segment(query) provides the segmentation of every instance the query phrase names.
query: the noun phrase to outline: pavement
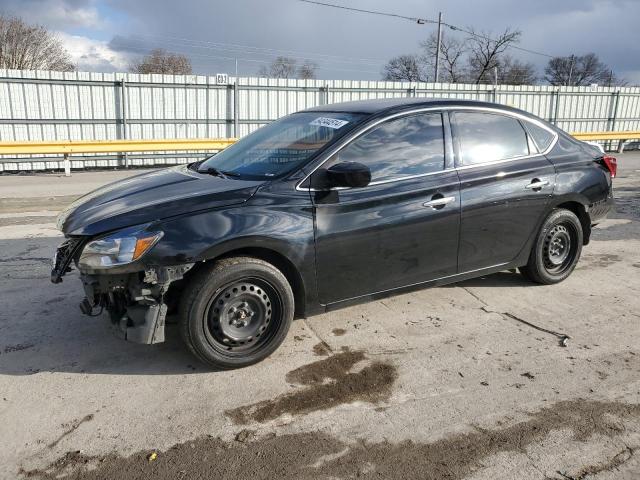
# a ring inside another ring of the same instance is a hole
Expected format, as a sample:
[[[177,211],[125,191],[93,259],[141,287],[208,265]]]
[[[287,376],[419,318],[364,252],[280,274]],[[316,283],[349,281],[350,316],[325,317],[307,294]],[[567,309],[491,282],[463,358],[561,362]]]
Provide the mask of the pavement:
[[[69,179],[58,175],[0,176],[0,478],[255,478],[301,478],[594,479],[640,479],[640,153],[619,155],[619,176],[615,180],[617,208],[595,231],[573,275],[556,286],[534,286],[514,272],[504,272],[445,287],[422,290],[294,322],[288,338],[276,353],[258,365],[230,372],[212,372],[193,358],[182,344],[174,326],[168,327],[167,343],[149,346],[131,344],[118,340],[105,319],[82,316],[77,306],[83,295],[78,278],[72,273],[59,286],[49,283],[49,259],[61,238],[53,225],[57,212],[77,195],[139,171],[74,173]],[[531,327],[522,321],[571,336],[565,348],[555,336]]]

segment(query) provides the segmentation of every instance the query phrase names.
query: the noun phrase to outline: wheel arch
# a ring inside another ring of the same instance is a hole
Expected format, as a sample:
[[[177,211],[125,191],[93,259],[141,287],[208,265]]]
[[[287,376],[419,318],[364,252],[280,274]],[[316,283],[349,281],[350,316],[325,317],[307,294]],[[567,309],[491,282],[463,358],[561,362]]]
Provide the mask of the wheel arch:
[[[237,256],[244,256],[256,258],[262,260],[271,264],[283,273],[291,286],[294,296],[296,317],[304,316],[306,309],[306,294],[308,289],[301,273],[294,261],[280,250],[269,246],[255,246],[254,242],[249,242],[254,244],[252,245],[243,244],[229,245],[224,249],[216,251],[215,255],[209,257],[204,261],[197,263],[189,274],[191,275],[213,262],[226,258]]]
[[[591,234],[591,219],[589,214],[587,205],[586,205],[575,199],[564,201],[554,206],[554,209],[565,209],[570,211],[577,216],[581,224],[583,232],[583,245],[587,245],[589,243]]]

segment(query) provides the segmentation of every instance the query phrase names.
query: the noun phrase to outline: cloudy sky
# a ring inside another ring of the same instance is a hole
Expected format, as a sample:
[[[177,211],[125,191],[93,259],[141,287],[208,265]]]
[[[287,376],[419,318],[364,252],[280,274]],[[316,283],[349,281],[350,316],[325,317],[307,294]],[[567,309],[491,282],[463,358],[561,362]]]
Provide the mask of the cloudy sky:
[[[420,25],[405,20],[361,14],[313,5],[293,0],[0,0],[0,13],[22,16],[27,21],[40,23],[58,32],[80,69],[84,71],[124,71],[133,59],[156,47],[187,54],[191,59],[196,73],[234,73],[237,58],[239,75],[254,75],[260,66],[279,55],[311,60],[319,64],[318,77],[323,78],[379,79],[381,67],[388,58],[399,54],[417,52],[421,41],[434,31],[434,25]],[[439,11],[443,12],[445,21],[451,24],[496,33],[508,26],[523,31],[520,46],[552,55],[564,55],[594,52],[620,76],[640,85],[640,0],[394,0],[324,0],[351,7],[386,11],[413,17],[436,18]],[[548,58],[512,50],[513,56],[543,67]]]

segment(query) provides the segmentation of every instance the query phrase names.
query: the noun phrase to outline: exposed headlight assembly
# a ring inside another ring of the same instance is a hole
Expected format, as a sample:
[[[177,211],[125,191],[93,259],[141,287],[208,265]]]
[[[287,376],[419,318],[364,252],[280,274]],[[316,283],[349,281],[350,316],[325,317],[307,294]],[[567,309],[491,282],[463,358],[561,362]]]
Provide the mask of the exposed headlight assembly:
[[[104,237],[91,241],[85,246],[79,259],[79,266],[91,269],[103,269],[126,264],[131,263],[139,259],[153,247],[163,237],[163,232],[153,232],[145,231],[143,227],[134,227],[119,231]]]

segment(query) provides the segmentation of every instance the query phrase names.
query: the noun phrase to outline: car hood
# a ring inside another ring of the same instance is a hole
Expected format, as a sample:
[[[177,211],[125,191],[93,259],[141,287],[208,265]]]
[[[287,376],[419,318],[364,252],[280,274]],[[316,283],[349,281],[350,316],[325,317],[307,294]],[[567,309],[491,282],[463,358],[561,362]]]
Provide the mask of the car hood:
[[[185,166],[177,166],[138,175],[106,185],[74,201],[58,218],[57,226],[66,235],[95,235],[122,228],[187,213],[242,203],[251,197],[262,182],[220,178],[215,176],[200,174],[189,169]]]

